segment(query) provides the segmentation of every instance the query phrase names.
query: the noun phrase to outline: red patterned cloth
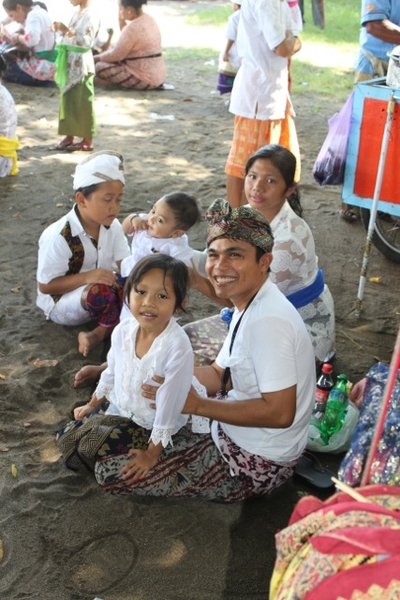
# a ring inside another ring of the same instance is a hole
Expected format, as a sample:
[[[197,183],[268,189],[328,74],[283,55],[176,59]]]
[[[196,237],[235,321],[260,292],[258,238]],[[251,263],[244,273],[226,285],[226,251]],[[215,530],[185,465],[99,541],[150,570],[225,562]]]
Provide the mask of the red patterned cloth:
[[[270,600],[398,600],[400,596],[400,488],[378,485],[357,489],[365,498],[365,502],[358,502],[344,493],[336,494],[324,502],[312,497],[305,497],[297,504],[287,527],[276,535],[277,557],[270,587]]]
[[[94,284],[86,287],[82,299],[86,304],[86,308],[89,313],[91,320],[95,321],[100,325],[104,327],[114,327],[119,323],[120,315],[123,303],[123,294],[125,278],[119,277],[115,284],[111,286],[104,284]]]

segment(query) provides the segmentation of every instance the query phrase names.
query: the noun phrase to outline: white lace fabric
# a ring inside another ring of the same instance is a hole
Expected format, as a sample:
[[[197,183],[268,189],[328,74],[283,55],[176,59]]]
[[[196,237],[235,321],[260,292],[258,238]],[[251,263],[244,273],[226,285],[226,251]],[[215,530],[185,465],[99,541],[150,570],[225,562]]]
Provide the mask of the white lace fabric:
[[[69,28],[75,32],[74,36],[63,35],[58,43],[72,46],[76,46],[84,48],[92,48],[97,37],[100,26],[100,19],[90,7],[89,7],[80,12],[79,10],[74,13],[69,24]],[[68,80],[66,85],[62,91],[64,93],[76,85],[81,82],[82,78],[90,74],[94,74],[95,68],[93,54],[91,51],[81,53],[68,51]]]
[[[301,218],[297,216],[286,201],[278,214],[271,222],[271,227],[274,237],[273,260],[271,266],[270,278],[286,296],[305,288],[315,280],[318,270],[318,259],[315,253],[315,245],[311,230],[306,222]]]
[[[271,227],[274,237],[273,260],[271,264],[270,278],[286,296],[303,289],[314,282],[318,272],[318,259],[315,252],[315,245],[312,233],[307,223],[292,210],[287,200],[278,214],[271,222]],[[316,358],[323,362],[334,352],[335,334],[334,300],[326,284],[324,290],[318,298],[298,310],[306,326],[312,341]]]
[[[116,414],[130,418],[140,426],[151,431],[150,440],[155,444],[162,442],[163,448],[172,443],[173,435],[188,421],[188,415],[182,415],[181,412],[193,380],[193,354],[188,337],[173,318],[166,329],[156,338],[147,354],[140,359],[135,354],[136,337],[139,325],[133,318],[122,321],[112,333],[112,345],[107,358],[108,368],[103,372],[95,393],[98,398],[106,397],[111,402],[106,414]],[[165,378],[164,382],[157,391],[156,410],[150,407],[151,401],[141,396],[141,387],[144,382],[155,384],[152,379],[155,374]]]

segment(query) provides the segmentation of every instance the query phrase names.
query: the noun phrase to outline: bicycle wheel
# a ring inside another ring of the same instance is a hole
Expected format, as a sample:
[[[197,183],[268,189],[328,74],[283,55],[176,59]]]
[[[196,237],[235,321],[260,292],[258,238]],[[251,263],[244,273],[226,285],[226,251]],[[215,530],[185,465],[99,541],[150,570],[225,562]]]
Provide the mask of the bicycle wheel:
[[[372,242],[379,251],[390,260],[395,262],[400,263],[400,218],[380,211],[378,211],[376,219],[374,233],[372,238]],[[368,231],[369,220],[370,216],[370,210],[361,207],[361,219],[366,231]]]

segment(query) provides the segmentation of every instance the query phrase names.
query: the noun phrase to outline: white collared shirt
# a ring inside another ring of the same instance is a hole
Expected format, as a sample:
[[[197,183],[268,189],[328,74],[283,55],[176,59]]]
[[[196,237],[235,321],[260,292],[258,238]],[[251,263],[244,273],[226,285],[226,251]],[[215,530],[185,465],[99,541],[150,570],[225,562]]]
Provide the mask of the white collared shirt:
[[[314,404],[315,384],[315,362],[313,348],[304,323],[296,310],[273,283],[268,278],[243,316],[234,341],[231,355],[229,357],[229,347],[232,333],[241,313],[235,309],[228,335],[215,362],[222,368],[230,367],[233,390],[229,391],[227,400],[247,400],[261,397],[262,393],[276,392],[297,385],[296,403],[296,413],[292,424],[289,428],[243,427],[220,423],[222,428],[235,444],[249,452],[277,462],[289,462],[298,458],[306,446],[308,434],[308,426]],[[218,447],[217,422],[213,422],[212,429],[213,438]]]
[[[110,227],[100,226],[99,236],[96,248],[91,239],[84,229],[76,213],[76,204],[70,212],[46,228],[40,237],[38,258],[37,281],[45,285],[57,277],[65,276],[68,270],[69,261],[72,255],[71,251],[61,232],[67,222],[70,224],[72,237],[78,236],[83,246],[84,251],[83,262],[80,272],[86,272],[97,268],[116,269],[117,263],[130,254],[129,247],[121,225],[117,219],[113,221]],[[37,304],[48,316],[55,302],[49,294],[43,294],[38,290]]]
[[[252,119],[267,120],[284,119],[288,100],[290,102],[288,87],[288,59],[279,56],[272,51],[285,40],[287,30],[294,31],[295,29],[287,2],[280,0],[243,0],[240,13],[237,42],[238,53],[242,60],[241,66],[235,78],[230,103],[230,112],[236,115]]]

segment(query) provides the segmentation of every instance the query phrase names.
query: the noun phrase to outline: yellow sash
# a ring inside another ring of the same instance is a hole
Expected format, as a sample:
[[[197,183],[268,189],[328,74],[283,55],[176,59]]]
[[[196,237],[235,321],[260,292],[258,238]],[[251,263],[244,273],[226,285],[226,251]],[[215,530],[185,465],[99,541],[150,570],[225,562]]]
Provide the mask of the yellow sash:
[[[17,166],[17,153],[16,151],[20,146],[17,135],[13,140],[0,136],[0,156],[7,158],[12,158],[13,162],[12,166],[11,175],[16,175],[19,170]]]

